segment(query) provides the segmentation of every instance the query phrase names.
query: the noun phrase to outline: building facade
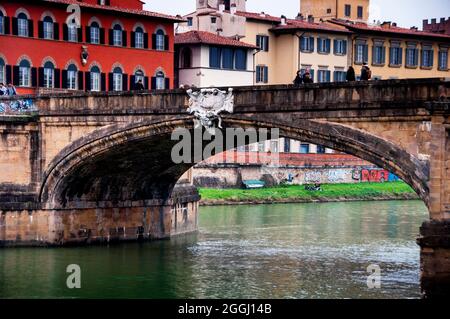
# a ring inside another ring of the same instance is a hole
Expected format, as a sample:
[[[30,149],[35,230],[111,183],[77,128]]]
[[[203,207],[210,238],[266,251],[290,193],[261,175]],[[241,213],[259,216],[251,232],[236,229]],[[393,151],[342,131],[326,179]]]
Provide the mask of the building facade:
[[[54,0],[22,1],[1,1],[0,6],[0,82],[15,84],[19,93],[33,93],[48,90],[124,91],[134,89],[139,79],[146,89],[166,89],[173,87],[174,71],[174,46],[173,23],[181,20],[175,17],[143,10],[143,3],[138,0],[86,0],[82,1],[68,0]],[[75,5],[80,10],[67,11],[69,5]]]
[[[356,21],[363,21],[367,22],[369,18],[369,12],[370,0],[300,0],[300,12],[307,17],[312,17],[315,21],[335,19],[342,19]]]
[[[423,78],[440,77],[449,77],[449,58],[450,36],[444,34],[440,34],[420,31],[416,28],[407,29],[398,27],[395,23],[385,22],[379,25],[372,25],[364,23],[357,23],[345,20],[334,19],[329,21],[330,24],[343,27],[352,32],[351,41],[351,46],[353,49],[351,60],[357,74],[360,74],[361,68],[364,63],[368,64],[372,71],[372,79],[376,80],[387,79]]]

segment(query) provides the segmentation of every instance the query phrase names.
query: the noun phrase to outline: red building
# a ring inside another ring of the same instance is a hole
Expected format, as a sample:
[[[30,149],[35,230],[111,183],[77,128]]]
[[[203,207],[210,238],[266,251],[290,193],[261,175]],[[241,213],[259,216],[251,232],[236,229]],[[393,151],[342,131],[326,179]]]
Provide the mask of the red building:
[[[24,0],[0,1],[0,83],[13,83],[17,88],[19,93],[34,93],[38,90],[59,90],[114,91],[132,90],[140,79],[146,89],[165,89],[173,87],[174,71],[174,39],[173,24],[181,19],[167,15],[143,10],[143,2],[135,0]]]

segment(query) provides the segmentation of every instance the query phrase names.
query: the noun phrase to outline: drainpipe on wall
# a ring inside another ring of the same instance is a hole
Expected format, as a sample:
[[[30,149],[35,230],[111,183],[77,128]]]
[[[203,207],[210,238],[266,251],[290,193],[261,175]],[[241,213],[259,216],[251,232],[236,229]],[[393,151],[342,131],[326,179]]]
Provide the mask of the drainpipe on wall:
[[[253,54],[253,86],[257,85],[256,84],[256,54],[260,52],[262,50],[260,49],[255,49],[255,52]]]

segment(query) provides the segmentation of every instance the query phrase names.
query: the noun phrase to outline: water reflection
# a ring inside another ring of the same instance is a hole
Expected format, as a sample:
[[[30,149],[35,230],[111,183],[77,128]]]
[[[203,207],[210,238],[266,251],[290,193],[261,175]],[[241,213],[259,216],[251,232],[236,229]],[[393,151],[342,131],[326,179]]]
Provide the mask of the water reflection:
[[[195,235],[165,241],[140,244],[125,244],[116,246],[57,249],[0,249],[0,296],[10,298],[23,297],[108,298],[406,298],[419,297],[419,248],[415,242],[420,224],[427,218],[426,207],[420,201],[394,201],[390,202],[370,202],[214,207],[201,207],[200,232]],[[73,263],[80,264],[82,271],[82,290],[72,290],[66,288],[66,266]],[[382,289],[371,290],[366,287],[367,266],[374,263],[380,265],[382,272]]]

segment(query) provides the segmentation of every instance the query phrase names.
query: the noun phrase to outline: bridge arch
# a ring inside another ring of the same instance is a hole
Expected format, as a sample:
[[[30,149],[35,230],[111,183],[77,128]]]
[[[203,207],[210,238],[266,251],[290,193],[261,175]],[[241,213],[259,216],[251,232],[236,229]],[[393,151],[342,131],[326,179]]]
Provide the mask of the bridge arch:
[[[166,120],[151,120],[130,124],[116,124],[98,130],[74,142],[62,150],[52,161],[45,172],[39,195],[39,199],[45,209],[77,208],[81,203],[95,207],[101,202],[114,204],[122,201],[151,200],[167,201],[178,179],[194,164],[174,164],[171,160],[171,149],[178,141],[171,141],[170,137],[174,129],[182,127],[193,131],[194,122],[192,117],[178,115]],[[239,115],[228,115],[223,118],[223,128],[280,128],[280,137],[285,137],[321,145],[353,155],[373,163],[394,173],[411,186],[425,203],[429,205],[429,192],[428,187],[429,163],[422,161],[393,143],[358,129],[335,123],[297,119],[279,120],[267,115],[255,117]]]

